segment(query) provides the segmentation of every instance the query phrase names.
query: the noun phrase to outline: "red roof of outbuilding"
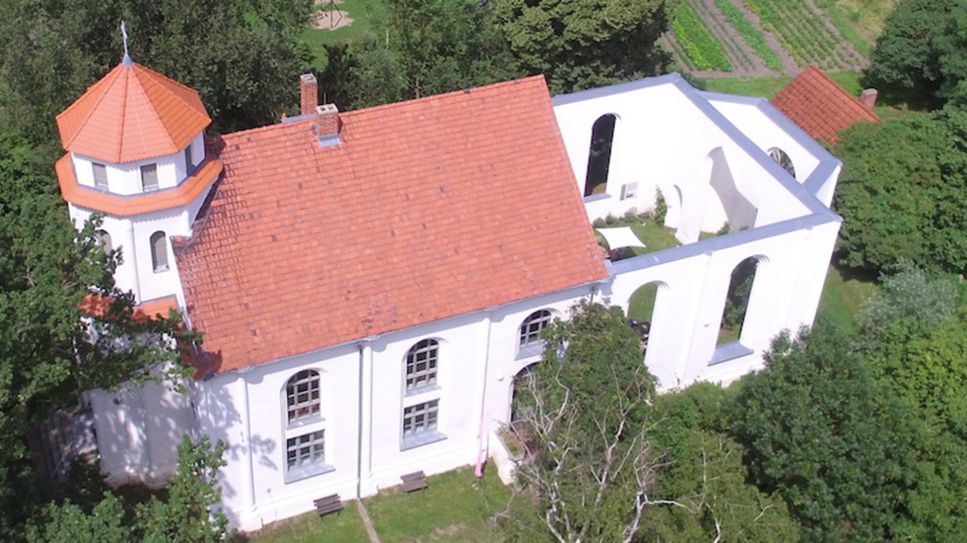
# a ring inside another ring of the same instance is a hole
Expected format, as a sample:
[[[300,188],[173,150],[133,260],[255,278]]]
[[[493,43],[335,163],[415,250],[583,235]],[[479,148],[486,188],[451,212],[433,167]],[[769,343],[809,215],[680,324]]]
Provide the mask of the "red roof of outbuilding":
[[[295,121],[224,136],[225,174],[205,216],[196,225],[194,237],[175,244],[191,326],[205,334],[204,350],[219,361],[219,371],[228,371],[600,280],[607,277],[559,132],[543,77],[536,77],[342,114],[341,144],[322,148],[312,130],[314,120]]]
[[[135,161],[178,152],[207,127],[211,121],[196,91],[138,64],[119,64],[62,113],[57,116],[57,123],[64,148],[69,151],[108,162],[119,163]]]
[[[860,121],[876,122],[880,119],[872,112],[863,107],[857,99],[817,68],[810,66],[805,69],[795,78],[775,97],[771,100],[772,104],[812,137],[823,139],[831,143],[836,143],[839,132]]]

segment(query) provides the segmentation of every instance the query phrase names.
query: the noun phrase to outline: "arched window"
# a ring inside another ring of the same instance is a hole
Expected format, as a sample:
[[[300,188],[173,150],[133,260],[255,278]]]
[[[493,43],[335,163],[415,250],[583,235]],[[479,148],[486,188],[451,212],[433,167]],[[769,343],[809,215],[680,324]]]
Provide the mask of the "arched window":
[[[523,347],[541,342],[540,332],[549,325],[552,319],[552,315],[550,311],[546,310],[537,310],[526,318],[521,325],[519,332],[519,347]]]
[[[788,172],[791,177],[796,178],[796,172],[792,160],[784,151],[779,148],[771,148],[769,151],[769,156]]]
[[[439,343],[432,339],[425,339],[415,344],[407,353],[405,358],[406,364],[405,386],[407,391],[437,385],[437,370]]]
[[[113,250],[112,241],[110,234],[104,230],[97,230],[95,233],[95,239],[97,244],[107,253],[109,253]]]
[[[320,397],[320,380],[319,373],[314,370],[302,370],[289,379],[286,385],[287,420],[290,424],[294,422],[318,415],[320,411],[321,402]]]
[[[736,341],[740,339],[746,316],[759,261],[757,257],[751,257],[742,261],[733,269],[723,311],[718,341],[719,345]]]
[[[152,263],[154,272],[162,272],[168,270],[168,260],[166,236],[165,232],[161,231],[157,231],[151,235],[150,240]]]
[[[608,179],[614,134],[617,117],[613,114],[605,114],[598,118],[592,126],[588,165],[585,184],[584,197],[605,192]]]

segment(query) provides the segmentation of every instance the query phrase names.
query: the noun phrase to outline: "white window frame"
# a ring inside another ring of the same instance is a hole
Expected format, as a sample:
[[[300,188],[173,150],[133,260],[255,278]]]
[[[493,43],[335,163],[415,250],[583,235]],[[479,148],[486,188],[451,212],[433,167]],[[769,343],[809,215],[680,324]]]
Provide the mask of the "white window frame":
[[[159,184],[157,167],[156,163],[142,165],[140,168],[141,184],[142,192],[150,192],[159,190]],[[146,172],[153,172],[153,183],[147,183],[148,179],[146,177]]]
[[[623,200],[635,198],[637,195],[638,183],[636,182],[634,183],[628,183],[622,185],[621,190],[620,200]]]
[[[522,349],[532,345],[542,344],[540,336],[541,332],[553,321],[554,316],[553,312],[547,309],[543,309],[532,312],[524,319],[518,329],[518,348]],[[532,329],[536,325],[536,329]]]
[[[108,191],[109,189],[109,184],[107,174],[106,165],[102,163],[92,162],[92,173],[94,185],[97,190]]]
[[[280,412],[282,427],[282,441],[285,445],[282,451],[282,458],[284,469],[284,481],[288,483],[334,471],[334,467],[325,462],[331,450],[327,439],[329,430],[324,417],[322,399],[325,395],[322,372],[314,368],[306,368],[290,374],[280,389]],[[300,410],[308,409],[308,413],[299,414]],[[299,399],[302,395],[306,396],[305,401]],[[295,458],[290,457],[295,451]]]
[[[406,394],[412,394],[432,389],[437,387],[439,372],[439,358],[440,342],[434,339],[428,338],[415,343],[407,352],[404,359],[404,383]],[[417,368],[421,363],[425,363],[425,368],[421,370]]]

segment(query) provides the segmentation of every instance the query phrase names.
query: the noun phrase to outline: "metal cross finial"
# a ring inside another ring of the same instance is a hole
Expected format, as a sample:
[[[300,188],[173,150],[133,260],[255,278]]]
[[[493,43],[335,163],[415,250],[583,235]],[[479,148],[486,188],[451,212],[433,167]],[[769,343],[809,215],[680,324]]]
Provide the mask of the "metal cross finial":
[[[124,51],[124,54],[122,62],[125,66],[129,66],[133,63],[128,50],[128,36],[126,30],[125,23],[122,19],[120,26],[120,30],[122,35]]]

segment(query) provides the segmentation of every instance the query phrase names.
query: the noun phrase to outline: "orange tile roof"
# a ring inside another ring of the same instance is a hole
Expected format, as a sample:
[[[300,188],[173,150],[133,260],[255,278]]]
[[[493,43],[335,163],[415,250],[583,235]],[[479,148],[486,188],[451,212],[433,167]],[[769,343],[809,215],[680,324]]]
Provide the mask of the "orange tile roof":
[[[135,306],[131,317],[137,321],[143,321],[152,318],[167,318],[169,314],[170,310],[180,310],[175,295],[165,297],[143,302]],[[103,316],[108,309],[112,301],[110,297],[103,296],[98,294],[88,294],[82,301],[79,307],[82,313],[94,316]]]
[[[857,99],[817,68],[810,66],[805,69],[795,78],[775,97],[771,100],[772,104],[812,137],[823,139],[831,143],[837,142],[839,132],[860,121],[876,122],[880,119],[872,112],[863,107]]]
[[[222,161],[217,159],[209,159],[199,165],[194,174],[176,187],[139,194],[125,196],[112,194],[81,185],[77,181],[69,153],[58,160],[55,166],[62,195],[65,200],[79,206],[116,216],[129,216],[163,210],[185,205],[193,201],[206,191],[218,177],[223,169]]]
[[[203,349],[227,371],[572,287],[607,277],[558,129],[545,81],[541,76],[342,114],[341,144],[321,148],[312,132],[314,120],[297,121],[226,135],[222,157],[227,169],[207,212],[190,240],[176,240],[175,249],[192,327],[204,333]]]
[[[119,64],[62,113],[57,116],[57,123],[64,148],[72,152],[113,163],[130,162],[179,152],[212,121],[209,117],[196,91],[138,64]]]

